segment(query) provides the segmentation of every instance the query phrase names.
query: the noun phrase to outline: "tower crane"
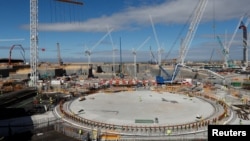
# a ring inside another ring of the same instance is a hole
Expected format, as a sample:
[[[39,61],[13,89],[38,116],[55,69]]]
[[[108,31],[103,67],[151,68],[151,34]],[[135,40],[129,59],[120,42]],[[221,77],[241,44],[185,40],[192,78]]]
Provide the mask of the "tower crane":
[[[134,56],[134,71],[135,79],[137,77],[137,73],[136,62],[136,51],[138,50],[145,45],[145,43],[152,37],[149,37],[145,40],[144,41],[139,47],[135,49],[133,47],[132,52]]]
[[[228,68],[230,66],[228,62],[230,61],[227,59],[231,58],[229,56],[230,52],[230,48],[235,37],[241,22],[244,17],[245,16],[241,16],[237,25],[231,38],[229,42],[224,44],[224,45],[221,43],[220,44],[220,46],[224,47],[223,48],[223,52],[222,52],[224,56],[224,68]],[[217,35],[217,37],[218,41],[221,42],[219,38]]]
[[[247,66],[248,68],[248,55],[247,40],[247,28],[245,24],[244,24],[242,20],[241,23],[239,27],[239,29],[242,29],[243,31],[243,59],[242,62],[244,71],[246,68]]]
[[[57,54],[58,60],[58,64],[60,67],[63,63],[61,56],[60,47],[59,43],[57,43]]]
[[[223,67],[226,68],[228,67],[228,60],[229,54],[228,56],[229,53],[225,46],[222,42],[219,36],[218,35],[216,36],[222,50],[222,53],[224,58],[223,62],[224,60]]]
[[[114,45],[114,44],[111,34],[109,34],[109,36],[112,46],[112,60],[113,62],[112,67],[112,71],[114,77],[115,75],[115,53],[117,50]],[[110,30],[108,26],[107,29],[108,32]]]
[[[30,77],[31,81],[30,86],[32,87],[36,87],[36,85],[38,77],[37,73],[38,59],[39,58],[38,51],[38,15],[38,0],[30,0],[30,66],[31,70]],[[57,1],[70,3],[72,4],[83,5],[83,3],[73,0],[57,0]]]
[[[209,63],[210,64],[212,64],[212,59],[214,52],[215,49],[213,47],[213,49],[210,56]]]
[[[38,0],[30,0],[30,63],[31,71],[30,75],[31,83],[31,87],[36,87],[36,83],[38,78],[37,72],[38,54],[38,21]]]
[[[193,14],[193,18],[190,24],[188,33],[187,34],[181,45],[180,51],[180,55],[178,61],[181,65],[184,65],[184,62],[188,51],[191,43],[196,32],[198,26],[201,20],[203,14],[206,7],[207,3],[208,0],[200,0],[197,7],[196,8]]]
[[[150,60],[150,64],[154,64],[153,63],[152,59],[154,59],[154,63],[157,64],[157,59],[156,59],[154,54],[151,48],[151,45],[150,47],[150,58],[151,56]]]
[[[109,32],[105,34],[94,46],[90,49],[85,50],[85,55],[89,56],[88,57],[88,64],[89,66],[91,62],[91,58],[92,50],[100,44],[106,37],[107,36],[111,33],[113,29],[111,29],[108,31]]]

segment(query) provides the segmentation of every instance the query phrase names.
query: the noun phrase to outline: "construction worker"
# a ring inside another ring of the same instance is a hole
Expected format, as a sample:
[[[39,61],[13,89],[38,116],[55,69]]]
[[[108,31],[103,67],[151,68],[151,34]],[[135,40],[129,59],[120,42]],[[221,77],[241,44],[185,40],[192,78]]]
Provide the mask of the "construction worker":
[[[79,128],[79,138],[81,138],[82,132],[81,128],[80,130]]]
[[[172,132],[172,130],[168,129],[167,131],[167,135],[170,135]]]
[[[80,128],[79,130],[79,135],[83,134],[82,133],[82,130]]]

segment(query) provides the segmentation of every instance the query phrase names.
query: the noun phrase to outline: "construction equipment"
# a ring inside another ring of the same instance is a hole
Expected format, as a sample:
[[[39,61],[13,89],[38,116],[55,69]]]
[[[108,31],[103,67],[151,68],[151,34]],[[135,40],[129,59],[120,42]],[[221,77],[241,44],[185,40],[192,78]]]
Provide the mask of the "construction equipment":
[[[9,55],[9,59],[8,64],[11,65],[11,60],[12,50],[15,49],[13,48],[17,46],[21,48],[23,52],[22,54],[24,61],[25,62],[26,62],[25,57],[25,51],[23,47],[21,46],[23,45],[17,44],[15,45],[14,45],[10,48]]]
[[[214,50],[214,47],[211,53],[210,58],[208,63],[211,64],[212,64],[212,59],[214,52],[215,48]]]
[[[193,18],[190,24],[188,32],[186,36],[181,45],[180,51],[180,55],[178,61],[181,65],[184,65],[184,62],[191,43],[196,32],[198,26],[201,20],[203,14],[205,10],[207,3],[208,0],[200,0],[197,7],[196,8],[193,14]]]
[[[164,77],[160,75],[156,76],[156,80],[157,84],[170,84],[174,83],[174,81],[176,77],[180,70],[180,66],[181,67],[183,66],[180,64],[176,64],[175,66],[172,74],[170,74],[160,65],[159,64],[160,72],[162,72],[166,75],[165,79]]]
[[[229,59],[230,49],[230,48],[235,37],[239,27],[240,27],[240,24],[244,17],[245,16],[241,16],[239,21],[233,34],[230,40],[226,45],[226,42],[224,46],[222,43],[219,43],[223,45],[220,45],[224,48],[223,49],[224,54],[223,52],[224,58],[224,68],[232,67],[232,65],[228,63],[232,62],[232,60],[227,60]],[[217,35],[217,39],[219,40],[221,39],[219,39]],[[218,41],[220,42],[222,41]]]
[[[117,74],[120,78],[124,78],[124,74],[123,70],[122,66],[123,68],[122,64],[123,66],[122,57],[122,53],[121,40],[121,36],[120,39],[120,61],[119,70],[119,74]]]
[[[239,27],[239,29],[242,29],[243,31],[243,57],[242,64],[243,70],[246,70],[246,67],[248,67],[248,55],[247,40],[247,28],[245,24],[244,24],[242,20],[241,23]]]
[[[96,47],[103,41],[106,37],[107,36],[111,33],[113,29],[112,29],[108,31],[109,32],[105,34],[91,49],[86,49],[85,51],[85,55],[89,56],[88,57],[88,65],[92,64],[91,63],[91,56],[92,52],[95,48]]]
[[[83,5],[83,2],[81,2],[70,0],[55,0],[61,2],[70,3],[74,4]]]
[[[167,76],[168,77],[164,79],[161,75],[156,76],[156,82],[159,84],[173,83],[174,80],[180,69],[180,67],[185,66],[184,63],[184,61],[186,57],[187,53],[189,49],[189,47],[194,36],[201,19],[205,9],[208,0],[200,0],[193,14],[193,17],[189,27],[189,30],[186,36],[181,45],[180,51],[180,55],[178,59],[177,63],[174,68],[173,74],[171,75],[170,75],[162,68],[160,64],[159,65],[160,71],[163,71]],[[151,21],[152,23],[152,20]]]
[[[109,36],[112,46],[112,61],[113,59],[112,70],[113,76],[115,76],[115,51],[116,53],[117,49],[115,49],[114,43],[112,37],[110,33]],[[110,30],[108,26],[107,29],[108,32]]]
[[[223,68],[233,68],[235,66],[232,59],[229,59],[229,54],[228,50],[224,44],[222,42],[219,36],[216,36],[221,48],[221,51],[224,58]]]
[[[60,46],[58,42],[57,45],[57,50],[58,64],[59,66],[63,65],[63,63],[60,52]]]
[[[30,63],[31,71],[30,75],[31,81],[30,86],[32,87],[36,87],[38,78],[37,70],[38,64],[38,29],[38,0],[30,0]]]
[[[136,62],[136,51],[139,50],[143,45],[144,47],[144,44],[152,37],[149,37],[145,40],[144,41],[137,49],[134,49],[133,47],[132,52],[134,56],[134,71],[135,79],[137,77],[137,73]]]
[[[150,58],[151,56],[150,60],[150,64],[157,64],[157,59],[156,59],[154,54],[151,48],[151,45],[150,48]],[[153,60],[152,59],[154,59],[154,63]]]
[[[31,71],[30,75],[31,81],[30,85],[31,87],[35,87],[37,86],[38,74],[37,68],[38,66],[38,60],[39,56],[38,51],[38,38],[39,40],[38,33],[38,0],[30,0],[30,65]],[[83,3],[72,0],[59,0],[57,1],[70,3],[72,4],[83,5]]]
[[[158,38],[154,25],[151,15],[149,15],[150,21],[151,21],[151,25],[153,30],[154,35],[158,48],[158,65],[161,65],[161,54],[163,50],[160,46],[159,43]]]

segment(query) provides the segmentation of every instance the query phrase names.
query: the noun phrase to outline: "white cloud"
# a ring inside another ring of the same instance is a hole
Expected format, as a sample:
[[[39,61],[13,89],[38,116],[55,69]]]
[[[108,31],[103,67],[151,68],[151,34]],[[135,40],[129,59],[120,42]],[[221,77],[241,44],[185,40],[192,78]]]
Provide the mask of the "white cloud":
[[[173,24],[177,23],[181,24],[186,22],[187,19],[190,15],[194,9],[198,2],[198,0],[166,0],[168,1],[159,4],[155,4],[151,5],[150,4],[146,5],[145,4],[140,7],[130,7],[128,8],[108,16],[106,15],[100,17],[87,19],[88,20],[77,23],[48,23],[50,24],[43,23],[39,23],[39,30],[52,31],[75,31],[98,32],[107,32],[107,26],[113,27],[116,31],[123,30],[131,30],[145,26],[150,26],[149,15],[153,17],[155,23],[166,24]],[[203,16],[202,21],[210,21],[214,19],[218,21],[223,21],[238,18],[243,14],[249,12],[250,3],[249,0],[209,0]]]
[[[149,15],[151,15],[155,24],[168,25],[185,24],[187,20],[193,11],[195,7],[199,0],[166,0],[165,2],[159,3],[145,3],[139,7],[129,7],[118,12],[110,15],[105,15],[98,17],[88,19],[79,23],[75,22],[64,23],[39,23],[39,31],[56,31],[60,32],[69,31],[94,32],[107,32],[107,25],[115,30],[114,31],[134,30],[139,28],[143,28],[147,26],[151,26]],[[233,19],[237,20],[245,13],[249,14],[250,10],[250,0],[208,0],[208,3],[202,18],[201,22],[210,22],[216,19],[216,22],[225,21],[229,21]],[[207,60],[210,58],[211,54],[213,48],[219,48],[219,44],[215,41],[210,40],[198,45],[192,46],[189,51],[187,56],[187,60],[193,60],[198,58],[203,60]],[[232,53],[231,57],[237,59],[241,59],[242,57],[241,38],[242,36],[240,32],[236,37],[238,39],[233,42],[230,53]],[[138,51],[138,60],[148,60],[149,58],[148,52],[140,53]],[[133,60],[132,52],[126,53],[124,50],[124,56],[128,56],[124,60],[128,59]],[[178,51],[174,51],[176,52],[172,52],[168,58],[174,58],[178,57]],[[217,53],[215,53],[216,60],[223,58]],[[164,59],[165,55],[166,55],[168,51],[167,49],[162,57]],[[112,58],[112,53],[110,53],[110,61]],[[30,26],[26,26],[27,30]],[[207,36],[211,37],[211,35],[207,34]],[[93,61],[95,57],[93,54]],[[228,37],[231,37],[230,33]],[[204,35],[202,35],[204,39]],[[98,55],[102,57],[104,56]]]

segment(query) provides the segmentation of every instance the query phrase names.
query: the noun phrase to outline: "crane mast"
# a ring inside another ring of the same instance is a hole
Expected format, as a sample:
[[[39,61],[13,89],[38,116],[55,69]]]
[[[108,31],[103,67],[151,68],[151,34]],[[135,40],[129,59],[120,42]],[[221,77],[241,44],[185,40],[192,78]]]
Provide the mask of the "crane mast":
[[[58,57],[57,55],[58,59],[58,64],[60,67],[63,63],[61,56],[60,50],[60,46],[58,42],[57,44],[57,53]]]
[[[192,41],[198,26],[200,22],[206,6],[208,0],[200,0],[198,5],[195,11],[194,10],[194,15],[190,25],[189,28],[189,30],[182,44],[181,45],[180,52],[180,56],[178,62],[182,65],[184,65],[184,62],[188,51],[191,43]]]
[[[30,86],[32,87],[36,87],[36,85],[38,78],[37,70],[39,54],[38,53],[38,17],[38,0],[30,0],[30,67],[31,71],[30,76],[31,81]],[[73,4],[82,5],[84,4],[81,2],[76,1],[72,0],[58,0],[56,1],[69,3]]]
[[[241,23],[239,27],[239,29],[242,29],[243,31],[243,58],[242,62],[244,69],[247,67],[248,67],[248,55],[247,40],[247,28],[245,24],[244,24],[242,20]]]
[[[30,86],[35,88],[38,77],[37,79],[37,71],[38,55],[38,0],[30,0],[30,66],[31,70],[30,77],[31,81]]]

